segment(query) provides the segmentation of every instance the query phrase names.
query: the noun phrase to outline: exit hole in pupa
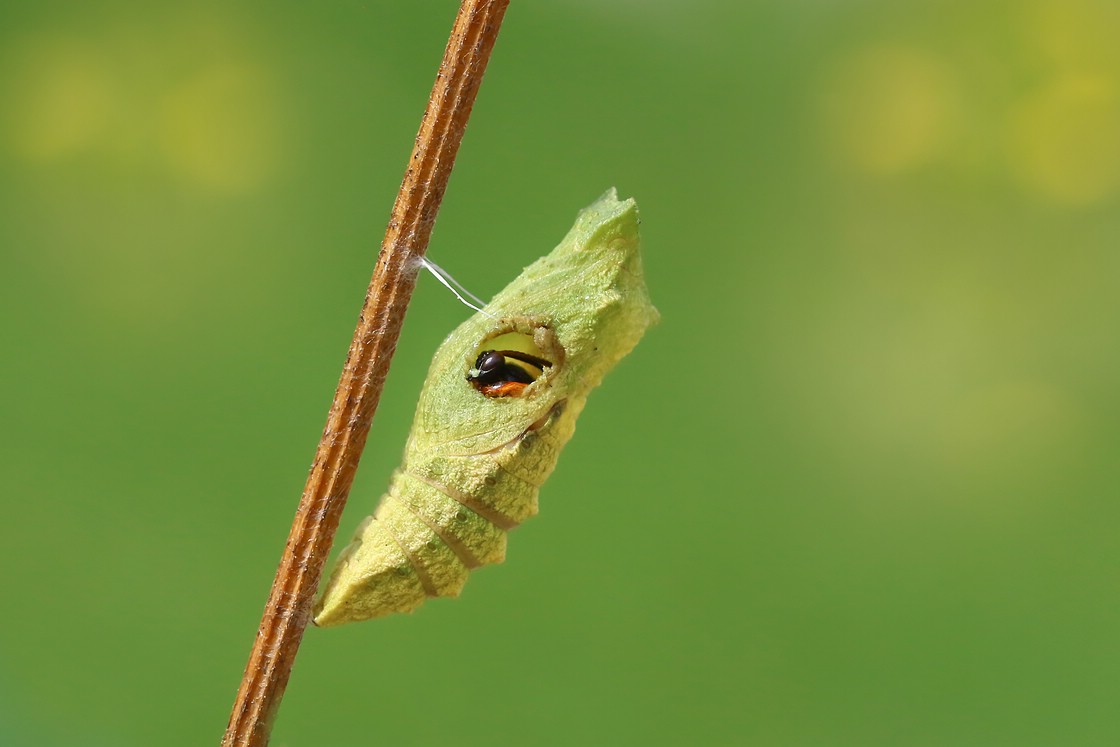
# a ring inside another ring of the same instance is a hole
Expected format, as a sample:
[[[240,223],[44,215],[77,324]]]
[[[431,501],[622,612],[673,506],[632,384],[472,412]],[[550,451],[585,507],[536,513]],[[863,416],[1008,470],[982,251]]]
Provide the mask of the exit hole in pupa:
[[[493,398],[526,396],[534,384],[550,379],[558,367],[563,354],[553,332],[546,327],[514,323],[485,338],[476,349],[466,378],[480,393]]]

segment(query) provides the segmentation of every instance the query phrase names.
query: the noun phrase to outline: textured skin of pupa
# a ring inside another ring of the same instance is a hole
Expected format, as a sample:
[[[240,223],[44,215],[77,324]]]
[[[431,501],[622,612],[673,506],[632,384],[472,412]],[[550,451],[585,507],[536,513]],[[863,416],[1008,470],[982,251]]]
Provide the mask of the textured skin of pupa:
[[[538,512],[537,491],[551,473],[591,390],[636,344],[658,315],[647,294],[640,257],[637,207],[632,199],[619,201],[613,189],[580,213],[572,229],[554,250],[528,267],[484,308],[459,326],[437,350],[423,388],[403,461],[373,515],[362,522],[349,546],[343,551],[315,609],[315,624],[329,626],[415,610],[427,597],[459,595],[471,569],[504,560],[507,532]],[[553,364],[517,396],[491,397],[474,387],[466,377],[489,339],[519,332],[538,355]]]

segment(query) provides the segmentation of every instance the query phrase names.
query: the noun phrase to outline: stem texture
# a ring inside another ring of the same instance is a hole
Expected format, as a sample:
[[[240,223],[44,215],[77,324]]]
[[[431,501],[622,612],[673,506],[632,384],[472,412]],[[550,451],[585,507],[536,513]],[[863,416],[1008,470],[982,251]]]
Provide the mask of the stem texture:
[[[391,216],[340,380],[292,526],[222,742],[223,747],[262,747],[267,744],[272,723],[284,692],[303,633],[309,621],[312,604],[384,384],[416,278],[481,81],[509,0],[462,0]]]

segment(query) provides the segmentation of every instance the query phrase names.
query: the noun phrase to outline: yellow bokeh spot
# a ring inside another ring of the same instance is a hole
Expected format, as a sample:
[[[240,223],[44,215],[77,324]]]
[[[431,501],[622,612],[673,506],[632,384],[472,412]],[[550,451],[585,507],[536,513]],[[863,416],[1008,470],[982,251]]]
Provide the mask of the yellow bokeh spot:
[[[1080,446],[1081,409],[1059,389],[1041,381],[1010,380],[995,385],[972,389],[945,410],[943,422],[943,451],[953,469],[969,475],[1007,478],[1011,474],[1027,481],[1039,471],[1058,470]]]
[[[1120,28],[1120,4],[1113,0],[1042,0],[1026,7],[1027,34],[1032,43],[1057,67],[1067,69],[1116,68],[1120,63],[1120,46],[1117,42],[1117,32]]]
[[[841,157],[867,173],[882,176],[894,175],[928,163],[943,151],[957,116],[957,89],[952,72],[942,61],[922,50],[901,46],[878,46],[863,50],[840,62],[828,80],[823,95],[823,115],[821,121],[828,138]]]
[[[280,123],[270,78],[258,67],[247,65],[223,65],[206,70],[170,92],[161,110],[160,139],[165,154],[176,173],[197,185],[228,193],[245,193],[257,187],[274,171],[279,154]]]
[[[4,71],[4,124],[10,149],[16,156],[33,161],[50,161],[84,150],[105,130],[113,107],[113,92],[110,79],[101,60],[92,52],[78,43],[62,39],[45,39],[26,42]]]
[[[1044,87],[1024,102],[1012,120],[1011,157],[1022,182],[1045,197],[1059,203],[1083,205],[1099,202],[1114,193],[1120,185],[1120,96],[1115,82],[1102,76],[1067,75]]]

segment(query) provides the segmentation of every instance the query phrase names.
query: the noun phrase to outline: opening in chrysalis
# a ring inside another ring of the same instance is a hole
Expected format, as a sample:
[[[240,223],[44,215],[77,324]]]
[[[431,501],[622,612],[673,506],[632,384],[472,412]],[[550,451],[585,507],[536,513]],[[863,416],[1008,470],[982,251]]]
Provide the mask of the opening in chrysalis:
[[[478,348],[466,379],[481,393],[489,397],[510,397],[523,396],[530,385],[552,371],[557,363],[555,340],[550,330],[542,327],[533,330],[533,335],[516,330],[501,332],[483,341]]]

